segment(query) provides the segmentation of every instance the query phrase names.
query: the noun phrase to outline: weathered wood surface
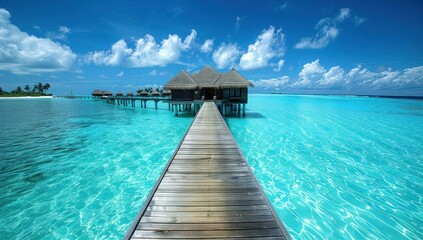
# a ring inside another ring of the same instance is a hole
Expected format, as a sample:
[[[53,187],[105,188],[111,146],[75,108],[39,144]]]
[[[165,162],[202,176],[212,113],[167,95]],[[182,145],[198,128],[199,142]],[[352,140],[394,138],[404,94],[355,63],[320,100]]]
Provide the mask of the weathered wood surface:
[[[234,238],[255,239],[290,239],[288,234],[266,198],[241,153],[232,135],[214,103],[206,102],[202,107],[182,142],[146,202],[143,208],[125,238],[130,239],[230,239]]]

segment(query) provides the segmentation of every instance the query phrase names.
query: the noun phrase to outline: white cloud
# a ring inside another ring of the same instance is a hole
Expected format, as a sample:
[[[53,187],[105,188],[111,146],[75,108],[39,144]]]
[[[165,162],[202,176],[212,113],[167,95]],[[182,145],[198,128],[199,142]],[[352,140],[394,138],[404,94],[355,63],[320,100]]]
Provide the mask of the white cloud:
[[[287,76],[282,76],[284,77],[265,79],[263,79],[252,81],[255,87],[266,89],[279,88],[286,87],[288,84],[290,80],[291,79]]]
[[[345,79],[345,72],[341,67],[337,66],[330,68],[329,71],[328,71],[323,74],[323,78],[321,79],[317,82],[319,85],[334,86],[340,83]]]
[[[166,76],[167,74],[167,72],[165,71],[158,71],[154,69],[155,70],[150,71],[148,74],[148,76]]]
[[[277,57],[282,57],[285,53],[285,46],[284,35],[281,29],[275,30],[274,26],[270,26],[269,29],[264,30],[257,38],[254,44],[250,44],[248,47],[248,51],[241,56],[239,67],[244,70],[248,70],[261,68],[269,66],[269,62],[272,58]],[[280,64],[283,65],[283,62]]]
[[[405,69],[403,73],[399,79],[393,81],[394,84],[398,86],[405,86],[412,85],[419,86],[423,86],[423,66],[417,66],[419,67],[414,67]]]
[[[136,40],[136,45],[135,49],[129,48],[124,40],[120,40],[114,44],[112,46],[111,50],[105,51],[100,51],[92,52],[86,55],[85,59],[87,63],[93,63],[97,65],[114,66],[122,65],[129,67],[167,66],[166,65],[177,62],[182,52],[188,50],[194,43],[197,33],[195,30],[191,30],[191,32],[183,41],[177,34],[170,34],[167,39],[163,39],[161,43],[157,43],[152,35],[147,34],[142,38]]]
[[[120,77],[124,76],[124,71],[119,72],[117,75],[116,73],[116,77]]]
[[[344,90],[367,90],[389,89],[393,90],[397,89],[412,88],[423,89],[423,66],[412,67],[402,70],[393,70],[389,68],[383,71],[377,72],[370,71],[360,65],[358,65],[347,72],[339,66],[335,66],[327,70],[320,64],[320,59],[305,64],[299,74],[297,79],[291,79],[286,76],[276,78],[264,79],[253,81],[254,85],[259,88],[276,90],[281,88],[298,89],[323,89],[321,88]]]
[[[213,60],[219,69],[230,67],[233,67],[237,58],[238,58],[241,53],[241,52],[236,44],[232,44],[230,43],[228,44],[222,43],[216,51],[214,51],[213,56],[212,55]]]
[[[339,24],[343,22],[346,19],[350,17],[350,10],[347,8],[342,8],[337,16],[333,18],[326,18],[322,19],[316,24],[315,29],[318,31],[314,37],[301,38],[300,42],[296,43],[294,48],[301,49],[307,48],[312,49],[318,49],[326,47],[329,43],[333,41],[339,34]]]
[[[119,40],[119,41],[113,44],[111,50],[105,51],[98,51],[91,53],[90,53],[85,57],[87,62],[92,62],[97,65],[114,66],[120,65],[124,59],[128,57],[133,51],[132,49],[128,48],[126,42],[123,40]]]
[[[69,70],[72,66],[76,59],[76,56],[69,47],[53,41],[47,38],[39,38],[22,31],[16,26],[10,23],[10,19],[11,15],[6,9],[0,8],[0,70],[5,70],[17,74],[41,73],[63,71]]]
[[[105,79],[110,78],[106,75],[102,74],[98,75],[101,76],[99,77]]]
[[[298,81],[293,84],[293,86],[307,87],[310,86],[314,85],[314,83],[320,80],[323,76],[323,75],[326,71],[323,66],[320,65],[320,60],[318,59],[310,63],[304,64],[303,68],[302,69],[298,75]]]
[[[49,32],[47,33],[47,37],[52,39],[61,40],[63,41],[67,39],[67,33],[68,35],[71,31],[68,27],[64,26],[60,26],[56,32]]]
[[[282,60],[279,60],[277,64],[272,64],[273,67],[274,65],[273,71],[278,72],[280,72],[285,62],[285,61],[281,59]]]
[[[360,25],[366,21],[368,20],[365,18],[363,18],[356,16],[355,15],[354,20],[356,24],[356,26]]]
[[[193,29],[192,28],[190,35],[188,35],[185,39],[183,43],[182,49],[185,50],[190,48],[190,47],[193,43],[194,42],[197,35],[197,32]]]
[[[248,17],[246,16],[237,16],[236,18],[235,27],[235,31],[239,31],[241,23],[241,21],[242,21]]]
[[[201,49],[201,51],[205,53],[208,53],[212,51],[212,49],[214,42],[212,39],[208,39],[202,44]]]

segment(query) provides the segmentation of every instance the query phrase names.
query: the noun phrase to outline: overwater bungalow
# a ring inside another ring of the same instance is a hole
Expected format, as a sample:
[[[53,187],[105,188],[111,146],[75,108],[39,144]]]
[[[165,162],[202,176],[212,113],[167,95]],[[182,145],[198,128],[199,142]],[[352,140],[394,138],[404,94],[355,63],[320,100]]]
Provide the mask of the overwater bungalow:
[[[121,96],[119,97],[123,96],[123,93],[121,91],[117,91],[119,92],[116,92],[116,96]]]
[[[133,97],[135,95],[131,92],[127,92],[126,96],[131,97]]]
[[[109,91],[103,90],[99,90],[97,89],[93,91],[92,94],[93,97],[99,97],[112,96],[113,94]]]
[[[153,90],[151,94],[153,97],[159,97],[161,94],[159,91],[155,90]]]
[[[234,69],[231,70],[227,73],[220,73],[208,66],[206,66],[198,72],[191,74],[183,70],[182,70],[167,83],[163,88],[171,91],[171,102],[192,102],[204,100],[215,100],[221,110],[225,110],[227,106],[232,110],[234,105],[238,110],[238,114],[241,106],[243,107],[243,112],[245,115],[245,104],[248,103],[248,87],[253,86],[254,85]]]
[[[252,86],[254,85],[234,69],[231,70],[227,73],[219,73],[209,66],[207,66],[196,73],[190,74],[184,70],[181,71],[168,82],[163,88],[171,91],[171,100],[176,101],[210,100],[219,100],[228,103],[248,103],[248,87]]]
[[[149,96],[149,93],[146,91],[144,90],[140,92],[139,95],[145,97]]]

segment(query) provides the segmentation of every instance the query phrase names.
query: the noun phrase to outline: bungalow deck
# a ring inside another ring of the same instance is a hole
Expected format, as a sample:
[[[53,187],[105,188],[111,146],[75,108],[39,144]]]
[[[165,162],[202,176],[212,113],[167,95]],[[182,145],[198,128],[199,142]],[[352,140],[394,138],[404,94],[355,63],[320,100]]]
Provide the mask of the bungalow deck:
[[[230,239],[234,238],[253,239],[290,239],[289,235],[267,199],[246,161],[242,155],[234,138],[218,110],[214,102],[205,102],[198,113],[193,123],[178,147],[150,194],[124,239]]]

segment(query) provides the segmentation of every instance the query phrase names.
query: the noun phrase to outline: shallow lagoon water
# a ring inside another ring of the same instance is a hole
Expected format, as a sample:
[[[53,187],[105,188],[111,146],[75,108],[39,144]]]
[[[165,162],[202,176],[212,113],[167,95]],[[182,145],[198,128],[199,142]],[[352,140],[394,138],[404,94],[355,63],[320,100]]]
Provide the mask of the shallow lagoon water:
[[[136,108],[114,106],[99,100],[39,99],[0,100],[1,122],[0,130],[2,137],[0,141],[0,151],[2,155],[0,165],[0,216],[0,239],[120,239],[139,210],[165,165],[191,122],[193,118],[176,118],[164,108],[160,110]]]
[[[297,239],[423,239],[423,101],[339,96],[320,96],[252,95],[247,110],[249,117],[243,119],[229,118],[228,122],[244,154],[267,195],[292,236]]]
[[[260,183],[294,239],[333,239],[356,238],[387,239],[421,239],[423,222],[422,204],[423,194],[423,101],[349,97],[316,96],[250,95],[246,118],[228,118],[227,122]],[[94,239],[120,239],[139,210],[159,175],[192,121],[192,115],[174,116],[163,103],[158,110],[126,107],[109,105],[99,100],[39,99],[0,100],[0,151],[2,155],[0,159],[0,239]]]

